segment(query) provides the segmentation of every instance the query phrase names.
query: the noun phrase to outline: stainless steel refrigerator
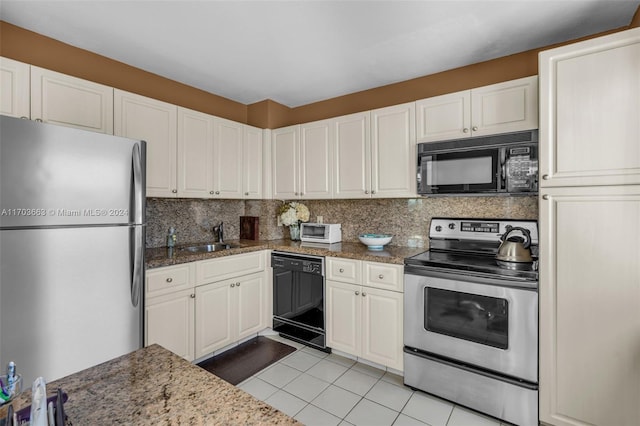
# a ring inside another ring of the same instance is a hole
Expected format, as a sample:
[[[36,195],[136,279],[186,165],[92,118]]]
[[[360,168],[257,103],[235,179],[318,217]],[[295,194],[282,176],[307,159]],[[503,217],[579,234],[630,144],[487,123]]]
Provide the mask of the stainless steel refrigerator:
[[[140,348],[143,343],[143,303],[145,223],[145,142],[4,116],[0,116],[0,366],[3,371],[7,361],[15,361],[27,389],[35,378],[42,376],[49,382]]]

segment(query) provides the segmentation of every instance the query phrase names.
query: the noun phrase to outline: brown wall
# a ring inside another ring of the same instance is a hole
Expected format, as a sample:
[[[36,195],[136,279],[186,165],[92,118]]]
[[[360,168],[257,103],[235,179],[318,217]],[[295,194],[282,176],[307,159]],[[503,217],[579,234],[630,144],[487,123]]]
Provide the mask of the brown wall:
[[[537,74],[538,70],[538,53],[543,50],[585,39],[640,26],[640,6],[629,26],[567,42],[528,51],[434,74],[293,108],[268,100],[246,105],[158,76],[85,50],[80,49],[7,23],[0,20],[0,55],[39,66],[196,110],[263,128],[275,128],[338,116],[393,105]]]
[[[215,95],[99,55],[38,34],[0,20],[0,55],[27,63],[135,93],[240,122],[247,122],[247,107],[243,104]]]

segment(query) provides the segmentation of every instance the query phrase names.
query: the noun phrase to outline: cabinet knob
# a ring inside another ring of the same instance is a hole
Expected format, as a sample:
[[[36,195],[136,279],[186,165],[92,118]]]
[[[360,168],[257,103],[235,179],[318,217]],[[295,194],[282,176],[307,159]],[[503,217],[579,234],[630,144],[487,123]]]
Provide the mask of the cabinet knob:
[[[166,279],[166,282],[171,283],[173,281],[171,277],[170,277]]]
[[[248,196],[249,194],[249,192],[245,192],[245,196]]]
[[[384,278],[383,274],[381,274],[377,277],[382,280]]]
[[[342,269],[341,267],[339,270],[340,273],[343,273],[344,271],[343,267]]]
[[[235,283],[231,283],[230,286],[231,288],[235,287]]]
[[[300,192],[300,196],[303,196],[304,194],[304,192]]]
[[[542,177],[543,180],[547,180],[551,177],[547,174],[546,174],[542,176]]]
[[[359,291],[355,291],[355,295],[358,296],[359,295]]]
[[[36,122],[41,122],[39,123],[43,122],[43,120],[39,118],[35,119]]]
[[[213,195],[214,195],[214,191],[210,191],[210,194]]]
[[[463,133],[468,133],[469,131],[469,129],[468,128],[464,128],[463,131]]]
[[[19,118],[23,119],[28,120],[29,118],[25,116],[22,116]]]
[[[240,286],[240,282],[237,282],[236,285],[238,288]]]
[[[372,189],[371,194],[375,194],[376,192],[377,191],[373,190]]]
[[[362,292],[362,296],[365,297],[366,295],[366,293],[364,292]]]
[[[177,193],[177,189],[172,189],[171,192],[173,193]]]
[[[297,196],[300,194],[298,192],[294,192],[294,195]]]
[[[215,191],[215,194],[218,195],[220,194],[220,191]]]
[[[548,200],[549,198],[550,197],[546,194],[544,194],[543,196],[542,194],[542,199],[544,200]]]
[[[477,131],[478,129],[478,127],[477,126],[473,126],[472,129],[472,131]]]
[[[194,298],[197,296],[194,294],[190,294],[190,298]]]
[[[367,190],[364,191],[365,194],[369,194],[369,191]]]

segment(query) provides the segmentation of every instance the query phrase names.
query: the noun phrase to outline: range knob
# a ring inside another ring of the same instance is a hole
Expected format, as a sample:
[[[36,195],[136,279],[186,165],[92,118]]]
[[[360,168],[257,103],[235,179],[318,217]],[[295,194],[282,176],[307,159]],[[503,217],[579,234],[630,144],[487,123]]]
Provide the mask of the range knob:
[[[455,223],[449,223],[448,228],[452,230],[455,229],[456,226]]]
[[[436,232],[437,231],[438,232],[442,231],[442,226],[438,225],[435,227]]]

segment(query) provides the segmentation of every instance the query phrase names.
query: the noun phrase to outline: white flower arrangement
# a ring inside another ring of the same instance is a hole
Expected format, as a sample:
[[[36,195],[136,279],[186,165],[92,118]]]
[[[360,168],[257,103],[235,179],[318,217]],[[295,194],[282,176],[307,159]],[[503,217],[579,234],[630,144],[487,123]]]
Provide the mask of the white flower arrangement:
[[[278,215],[282,224],[286,226],[290,226],[294,224],[301,222],[308,222],[310,215],[308,208],[304,204],[296,202],[289,202],[282,205],[279,210]]]

